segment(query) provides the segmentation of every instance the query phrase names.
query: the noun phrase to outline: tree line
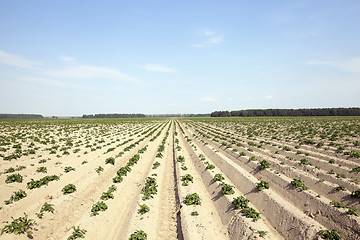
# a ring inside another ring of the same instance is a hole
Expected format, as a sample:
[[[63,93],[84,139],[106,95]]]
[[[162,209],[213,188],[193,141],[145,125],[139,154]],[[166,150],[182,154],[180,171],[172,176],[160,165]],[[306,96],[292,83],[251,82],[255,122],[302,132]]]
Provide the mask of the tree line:
[[[0,119],[40,119],[45,118],[42,115],[38,114],[0,114]]]
[[[144,118],[147,116],[144,114],[121,114],[116,113],[112,114],[97,114],[83,115],[82,118]]]
[[[215,111],[211,113],[211,117],[256,117],[279,116],[335,116],[360,116],[360,108],[315,108],[311,109],[250,109],[246,110],[228,111]]]

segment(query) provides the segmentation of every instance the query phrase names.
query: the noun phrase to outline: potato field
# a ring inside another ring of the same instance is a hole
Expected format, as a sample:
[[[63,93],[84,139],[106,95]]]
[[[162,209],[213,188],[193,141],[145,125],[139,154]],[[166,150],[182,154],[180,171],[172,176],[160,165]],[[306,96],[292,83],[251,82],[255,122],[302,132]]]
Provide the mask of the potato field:
[[[218,239],[360,239],[360,117],[242,118],[167,118],[111,119],[56,119],[34,120],[0,120],[0,239],[167,239]]]

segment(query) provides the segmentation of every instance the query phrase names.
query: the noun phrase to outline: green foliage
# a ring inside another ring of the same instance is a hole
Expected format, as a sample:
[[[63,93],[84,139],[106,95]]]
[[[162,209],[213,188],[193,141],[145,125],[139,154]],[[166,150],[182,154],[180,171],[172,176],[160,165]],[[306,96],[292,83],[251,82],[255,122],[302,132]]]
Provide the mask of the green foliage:
[[[259,164],[259,169],[262,170],[268,168],[270,168],[270,163],[265,160],[262,160]]]
[[[188,174],[185,175],[181,177],[181,181],[183,181],[182,185],[184,186],[188,186],[189,182],[193,182],[193,178],[192,175]]]
[[[260,230],[256,232],[259,233],[260,237],[264,237],[267,233],[267,231]]]
[[[306,165],[311,165],[313,164],[306,159],[302,159],[300,160],[301,164]]]
[[[45,211],[53,213],[55,209],[54,209],[53,205],[54,206],[53,204],[48,204],[46,201],[40,210],[40,212],[35,214],[40,218],[42,218]]]
[[[192,211],[194,212],[191,212],[191,216],[198,216],[200,214],[196,211]]]
[[[38,172],[47,173],[47,168],[42,166],[43,167],[38,167],[36,171]]]
[[[17,235],[18,234],[23,234],[25,233],[30,236],[33,234],[31,230],[32,228],[32,226],[36,225],[36,222],[32,219],[28,218],[27,214],[25,213],[24,212],[24,217],[20,217],[16,219],[15,219],[12,217],[11,217],[13,221],[9,224],[4,227],[1,232],[1,236],[4,233],[13,233]]]
[[[265,181],[261,181],[256,184],[256,188],[260,191],[264,189],[269,189],[269,182]]]
[[[201,199],[197,193],[192,193],[194,194],[189,194],[185,197],[184,202],[187,205],[201,205]]]
[[[243,209],[242,208],[241,213],[242,213],[248,218],[252,218],[254,222],[255,221],[256,221],[260,219],[260,213],[255,210],[255,209],[248,207]]]
[[[321,230],[319,231],[319,235],[320,235],[322,239],[337,240],[341,240],[341,238],[342,240],[341,233],[336,231],[337,230],[332,229],[331,231],[327,230]]]
[[[351,196],[353,197],[360,198],[360,189],[358,190],[356,190],[352,191]]]
[[[11,196],[9,200],[6,200],[4,201],[6,205],[13,203],[15,200],[15,202],[21,200],[21,199],[26,197],[27,195],[28,194],[24,191],[20,189],[20,190],[16,192],[12,192],[15,194],[11,195]]]
[[[71,171],[75,171],[75,168],[74,168],[70,166],[66,167],[65,167],[64,171],[66,172],[64,173],[67,173]]]
[[[222,187],[221,191],[223,195],[230,195],[235,193],[234,188],[235,187],[225,183],[222,183]]]
[[[112,157],[110,157],[106,159],[105,162],[106,164],[110,164],[114,165],[115,163],[115,159]]]
[[[346,208],[346,206],[344,204],[340,202],[333,201],[329,203],[335,207],[340,208]]]
[[[14,174],[7,176],[7,177],[5,181],[7,183],[11,183],[16,182],[21,183],[23,179],[23,177],[19,174]]]
[[[93,205],[91,211],[92,212],[91,216],[95,216],[99,214],[98,212],[100,211],[104,211],[108,209],[108,207],[105,202],[101,201],[99,201]]]
[[[291,183],[294,187],[299,188],[302,190],[306,190],[309,188],[302,182],[304,181],[300,178],[298,179],[293,179],[293,181],[291,181]]]
[[[336,174],[336,178],[346,178],[345,174]]]
[[[185,158],[182,156],[178,156],[177,161],[182,163],[185,162]]]
[[[103,200],[114,199],[114,196],[111,191],[105,191],[107,192],[103,192],[100,198],[101,199]]]
[[[147,239],[147,235],[144,231],[140,230],[135,231],[133,234],[132,233],[129,239],[130,240],[145,240]]]
[[[153,165],[152,169],[157,169],[160,165],[160,164],[157,160]]]
[[[243,209],[248,207],[249,200],[242,196],[240,196],[236,198],[232,201],[232,203],[236,210],[237,209]]]
[[[75,227],[74,225],[73,227],[68,230],[68,231],[72,229],[73,229],[73,231],[72,235],[70,235],[67,239],[67,240],[71,240],[81,238],[85,238],[85,233],[88,231],[84,229],[80,229],[80,226]]]
[[[148,177],[146,180],[145,186],[142,188],[141,192],[143,195],[143,200],[147,200],[151,198],[152,198],[154,197],[152,196],[157,194],[157,186],[156,179],[152,177]]]
[[[339,191],[346,191],[346,188],[344,186],[340,186],[340,185],[336,187],[335,186],[334,190]]]
[[[224,179],[224,177],[220,174],[218,173],[217,175],[216,173],[213,179],[213,181],[216,181],[214,182],[219,181],[223,181]]]
[[[95,170],[99,175],[104,169],[104,168],[100,166],[96,168]]]
[[[146,204],[142,204],[141,206],[140,204],[140,210],[139,208],[138,212],[143,215],[144,214],[150,211],[150,209]]]
[[[356,167],[351,170],[354,172],[360,172],[360,166]]]
[[[27,188],[30,189],[39,188],[44,185],[46,185],[50,182],[55,180],[59,180],[60,179],[59,177],[55,175],[50,175],[52,176],[46,176],[38,180],[34,180],[32,178],[31,181],[27,183]]]
[[[350,208],[349,206],[347,213],[349,215],[351,215],[360,216],[359,212],[358,214],[357,212],[357,209],[355,208]]]
[[[207,164],[206,169],[209,169],[210,170],[215,168],[215,166],[211,164]]]
[[[65,195],[70,194],[76,191],[76,186],[73,184],[69,184],[65,186],[62,190],[63,194]]]
[[[123,181],[123,177],[122,177],[118,175],[117,176],[113,178],[113,183],[119,183]]]

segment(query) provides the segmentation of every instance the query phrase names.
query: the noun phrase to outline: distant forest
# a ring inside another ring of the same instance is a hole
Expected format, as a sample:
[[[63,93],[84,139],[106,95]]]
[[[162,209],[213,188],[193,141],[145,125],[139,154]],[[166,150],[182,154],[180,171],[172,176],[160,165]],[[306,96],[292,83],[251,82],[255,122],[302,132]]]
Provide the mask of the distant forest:
[[[147,116],[144,114],[119,114],[115,113],[117,114],[105,114],[83,115],[82,118],[144,118]]]
[[[255,117],[278,116],[360,116],[360,108],[317,108],[315,109],[251,109],[247,110],[229,111],[216,111],[211,113],[211,117]]]
[[[0,114],[0,119],[42,119],[43,117],[42,115],[38,114]]]

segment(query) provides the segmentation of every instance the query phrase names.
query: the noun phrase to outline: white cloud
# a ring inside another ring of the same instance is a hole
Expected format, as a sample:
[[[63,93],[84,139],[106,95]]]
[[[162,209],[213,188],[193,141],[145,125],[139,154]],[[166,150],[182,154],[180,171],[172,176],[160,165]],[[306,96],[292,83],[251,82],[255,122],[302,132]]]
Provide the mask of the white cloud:
[[[16,55],[9,53],[0,50],[0,63],[1,63],[12,66],[24,68],[34,68],[38,67],[42,65],[40,62],[32,61],[26,59],[21,56]]]
[[[59,69],[48,69],[44,70],[44,73],[49,76],[57,78],[80,79],[97,79],[95,78],[104,79],[109,79],[122,81],[127,82],[140,83],[141,81],[135,78],[129,76],[125,74],[114,69],[104,67],[88,65],[85,64],[71,63]]]
[[[269,96],[265,96],[265,99],[269,100],[273,98],[273,96],[271,95],[267,95]]]
[[[29,82],[33,84],[46,85],[58,87],[64,87],[73,89],[84,90],[92,90],[94,91],[98,89],[94,87],[77,84],[60,81],[48,78],[32,77],[18,77],[17,79],[27,82]]]
[[[193,46],[199,48],[208,47],[212,47],[222,42],[223,42],[223,37],[219,34],[211,30],[205,30],[200,34],[208,38],[201,43],[193,44]]]
[[[330,66],[339,69],[343,71],[349,72],[360,73],[360,57],[356,57],[348,60],[342,61],[311,61],[305,62],[305,64],[312,65],[321,65]]]
[[[208,102],[213,102],[217,100],[215,98],[210,96],[205,96],[207,97],[203,97],[202,96],[201,101]]]
[[[68,56],[62,55],[61,57],[60,55],[60,60],[61,60],[65,62],[73,62],[77,59],[76,58]]]
[[[172,73],[176,72],[176,70],[161,64],[147,64],[140,66],[142,69],[153,72],[159,72],[168,73]]]
[[[66,63],[58,68],[52,68],[43,64],[39,62],[28,60],[20,56],[5,52],[0,50],[0,63],[13,66],[22,68],[26,68],[34,70],[34,74],[41,74],[41,77],[36,77],[36,79],[60,78],[62,80],[87,79],[116,80],[124,82],[139,83],[143,83],[139,79],[129,76],[115,69],[100,66],[96,66],[84,64],[76,63],[75,58],[67,56],[60,56],[60,59]]]

